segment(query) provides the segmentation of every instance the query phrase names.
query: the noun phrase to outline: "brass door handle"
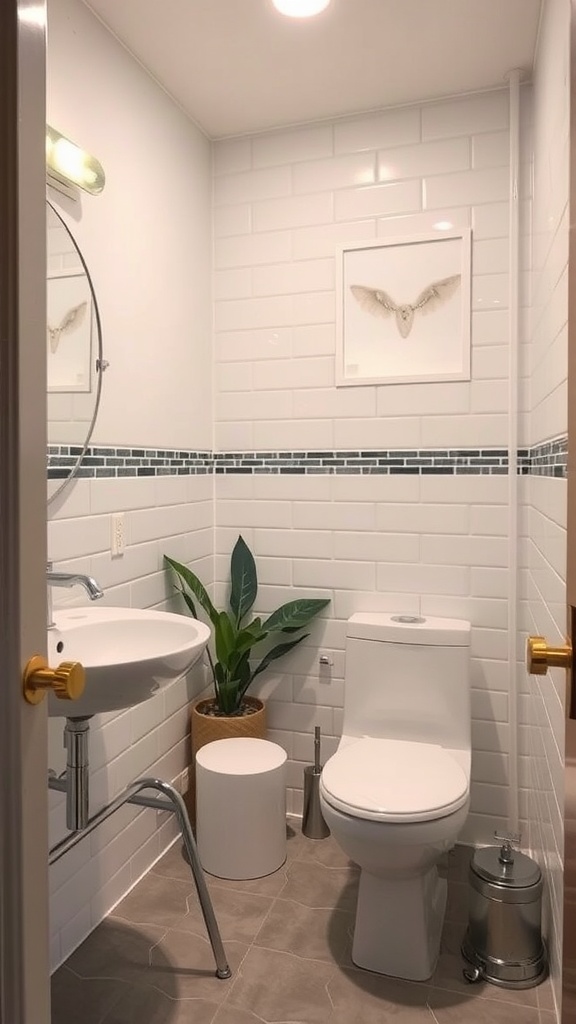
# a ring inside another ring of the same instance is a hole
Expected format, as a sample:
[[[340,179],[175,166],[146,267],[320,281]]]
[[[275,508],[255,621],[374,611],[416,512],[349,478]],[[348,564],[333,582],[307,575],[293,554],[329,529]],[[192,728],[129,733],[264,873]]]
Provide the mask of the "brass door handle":
[[[544,637],[536,636],[530,636],[527,641],[526,660],[526,666],[529,674],[540,675],[545,675],[550,667],[571,668],[573,659],[571,643],[569,639],[564,646],[553,646],[548,644]]]
[[[38,704],[43,700],[47,690],[52,690],[58,699],[69,700],[76,700],[83,694],[85,683],[85,670],[80,662],[64,662],[54,669],[50,668],[46,659],[40,656],[33,656],[26,665],[23,674],[23,692],[25,700],[32,704]]]

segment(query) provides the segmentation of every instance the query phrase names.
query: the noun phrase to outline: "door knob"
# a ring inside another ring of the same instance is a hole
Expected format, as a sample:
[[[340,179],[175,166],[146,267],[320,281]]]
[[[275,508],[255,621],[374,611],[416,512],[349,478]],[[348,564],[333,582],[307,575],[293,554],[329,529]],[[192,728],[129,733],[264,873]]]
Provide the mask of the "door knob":
[[[562,646],[553,646],[548,644],[544,637],[537,636],[530,636],[527,641],[526,664],[528,674],[545,675],[548,669],[552,667],[571,668],[573,659],[572,646],[569,640]]]
[[[58,699],[69,700],[77,700],[84,691],[85,681],[85,670],[80,662],[64,662],[54,669],[50,668],[45,658],[39,656],[35,656],[26,663],[23,675],[23,691],[25,700],[32,704],[38,704],[43,700],[47,690],[52,690]]]

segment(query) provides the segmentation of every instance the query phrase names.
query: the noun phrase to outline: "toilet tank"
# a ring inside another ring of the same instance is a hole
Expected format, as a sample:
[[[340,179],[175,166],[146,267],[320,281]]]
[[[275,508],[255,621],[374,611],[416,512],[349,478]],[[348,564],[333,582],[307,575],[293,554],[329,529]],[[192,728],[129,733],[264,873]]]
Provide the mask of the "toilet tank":
[[[347,621],[346,662],[343,733],[347,735],[397,739],[434,743],[448,748],[470,750],[470,623],[463,620],[368,613],[357,613]]]

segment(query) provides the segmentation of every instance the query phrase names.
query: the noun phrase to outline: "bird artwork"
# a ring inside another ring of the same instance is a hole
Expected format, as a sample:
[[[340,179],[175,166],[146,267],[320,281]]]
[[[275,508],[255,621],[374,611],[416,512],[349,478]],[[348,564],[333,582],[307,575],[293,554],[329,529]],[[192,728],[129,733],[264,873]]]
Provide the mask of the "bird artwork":
[[[397,304],[384,290],[358,285],[351,285],[350,289],[354,297],[362,309],[375,316],[386,317],[395,316],[398,330],[402,338],[407,338],[412,329],[416,313],[429,314],[440,308],[456,291],[460,283],[461,275],[457,274],[439,280],[429,285],[421,291],[413,303]]]
[[[47,326],[50,351],[53,355],[57,351],[60,341],[62,335],[70,332],[80,325],[84,318],[88,304],[86,300],[66,311],[58,326],[52,327],[48,322]]]

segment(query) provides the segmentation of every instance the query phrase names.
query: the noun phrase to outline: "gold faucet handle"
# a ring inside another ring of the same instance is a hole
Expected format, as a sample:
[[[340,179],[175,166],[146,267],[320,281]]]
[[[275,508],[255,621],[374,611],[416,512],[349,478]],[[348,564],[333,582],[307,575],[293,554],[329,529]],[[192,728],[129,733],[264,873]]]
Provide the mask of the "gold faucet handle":
[[[38,704],[43,700],[47,690],[52,690],[57,698],[65,700],[76,700],[82,695],[85,685],[85,670],[80,662],[63,662],[55,669],[50,668],[46,659],[40,656],[35,656],[29,660],[25,667],[23,675],[23,690],[26,701],[32,704]]]

